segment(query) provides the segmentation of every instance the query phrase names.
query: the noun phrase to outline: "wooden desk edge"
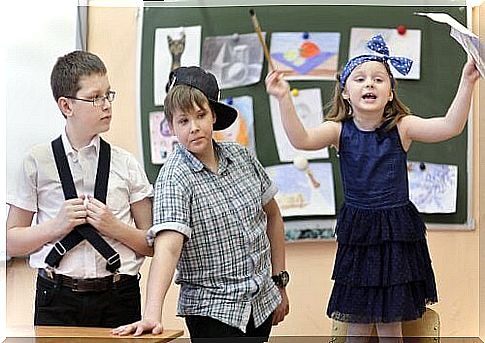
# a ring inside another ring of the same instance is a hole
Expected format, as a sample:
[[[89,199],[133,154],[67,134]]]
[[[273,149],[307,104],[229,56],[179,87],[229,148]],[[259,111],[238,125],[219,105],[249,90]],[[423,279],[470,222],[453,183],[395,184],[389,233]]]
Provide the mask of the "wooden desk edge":
[[[51,326],[36,326],[34,327],[15,327],[7,328],[7,337],[28,337],[47,338],[66,337],[77,338],[81,337],[98,338],[111,338],[115,339],[119,338],[130,339],[169,339],[166,341],[182,336],[184,332],[183,330],[166,329],[160,335],[146,334],[135,337],[131,335],[125,336],[115,336],[110,333],[112,329],[108,328],[86,327]]]

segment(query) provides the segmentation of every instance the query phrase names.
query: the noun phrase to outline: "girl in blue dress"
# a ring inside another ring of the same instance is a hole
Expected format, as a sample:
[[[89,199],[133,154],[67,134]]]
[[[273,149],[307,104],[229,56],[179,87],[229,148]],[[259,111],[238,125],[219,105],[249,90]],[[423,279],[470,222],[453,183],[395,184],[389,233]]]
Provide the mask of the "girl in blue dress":
[[[282,78],[282,72],[272,71],[266,78],[267,92],[278,99],[284,129],[294,147],[303,150],[315,150],[333,145],[339,152],[342,181],[345,200],[337,219],[336,231],[338,246],[332,278],[335,282],[327,309],[327,315],[335,320],[349,322],[348,336],[351,341],[370,334],[375,323],[379,337],[385,337],[389,340],[399,340],[402,335],[401,322],[416,319],[423,315],[426,305],[437,302],[436,284],[426,241],[426,228],[416,208],[409,200],[406,155],[412,141],[437,142],[449,139],[461,133],[466,123],[475,83],[480,75],[473,61],[465,63],[456,96],[444,117],[422,118],[412,115],[409,109],[398,99],[395,88],[396,84],[389,67],[391,63],[403,76],[411,70],[412,61],[406,58],[389,56],[389,51],[382,37],[377,34],[366,45],[377,54],[361,55],[349,60],[338,77],[332,106],[323,123],[307,130],[300,122],[291,99],[288,83]]]

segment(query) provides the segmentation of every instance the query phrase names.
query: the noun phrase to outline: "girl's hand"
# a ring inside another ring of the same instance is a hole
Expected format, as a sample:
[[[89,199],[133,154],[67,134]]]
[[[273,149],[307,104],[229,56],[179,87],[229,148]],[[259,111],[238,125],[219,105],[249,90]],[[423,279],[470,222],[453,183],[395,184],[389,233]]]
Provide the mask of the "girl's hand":
[[[287,81],[283,79],[283,72],[281,71],[275,70],[270,72],[267,76],[265,80],[266,88],[267,93],[274,96],[278,99],[280,99],[289,94],[290,87]]]
[[[463,68],[462,77],[465,80],[473,84],[474,83],[479,79],[480,75],[480,74],[473,59],[469,59]]]

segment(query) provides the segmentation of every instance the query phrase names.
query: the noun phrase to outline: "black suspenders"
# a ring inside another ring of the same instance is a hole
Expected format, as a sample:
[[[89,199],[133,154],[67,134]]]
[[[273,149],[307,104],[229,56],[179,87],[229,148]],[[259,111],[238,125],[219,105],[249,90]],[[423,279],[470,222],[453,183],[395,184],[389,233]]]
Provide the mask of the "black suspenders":
[[[45,260],[49,267],[53,268],[58,266],[65,253],[85,239],[87,239],[90,243],[107,261],[106,269],[114,274],[118,270],[121,264],[119,254],[101,237],[96,229],[91,224],[85,224],[79,225],[61,240],[57,242],[47,256]],[[61,136],[51,142],[56,165],[61,182],[65,199],[67,200],[77,198],[77,194],[68,162],[63,145]],[[95,182],[94,197],[105,204],[106,201],[111,155],[110,145],[100,138],[100,148],[96,178]]]

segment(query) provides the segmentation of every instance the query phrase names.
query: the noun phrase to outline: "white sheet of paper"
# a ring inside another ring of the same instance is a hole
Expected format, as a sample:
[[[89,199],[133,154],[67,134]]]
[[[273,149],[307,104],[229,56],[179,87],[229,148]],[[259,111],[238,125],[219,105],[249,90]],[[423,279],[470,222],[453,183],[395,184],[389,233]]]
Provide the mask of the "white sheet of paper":
[[[448,14],[444,13],[435,13],[417,12],[414,14],[428,17],[434,21],[447,24],[451,27],[450,36],[454,38],[473,59],[482,77],[485,77],[485,62],[483,56],[485,56],[485,46],[480,42],[479,37]]]

